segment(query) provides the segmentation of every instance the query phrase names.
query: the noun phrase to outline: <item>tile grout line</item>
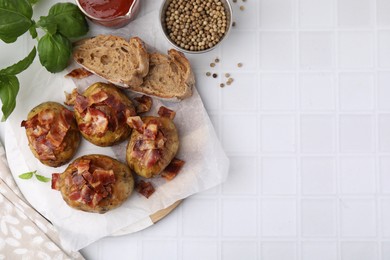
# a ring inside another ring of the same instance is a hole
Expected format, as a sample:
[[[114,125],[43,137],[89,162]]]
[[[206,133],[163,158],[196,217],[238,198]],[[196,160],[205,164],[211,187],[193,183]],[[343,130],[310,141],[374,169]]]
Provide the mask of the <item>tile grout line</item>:
[[[373,21],[374,25],[374,53],[374,82],[373,92],[374,116],[375,123],[374,124],[374,155],[375,161],[374,165],[375,179],[375,185],[376,197],[375,202],[376,220],[375,218],[376,226],[376,235],[378,250],[378,258],[381,259],[383,258],[382,254],[381,231],[382,226],[381,217],[381,203],[379,195],[381,191],[380,186],[380,171],[379,162],[380,162],[378,154],[379,148],[379,137],[380,139],[379,131],[379,127],[378,104],[378,68],[378,37],[377,16],[377,12],[378,8],[376,0],[374,0],[373,7],[374,17]]]
[[[295,21],[296,36],[295,43],[295,79],[294,83],[295,109],[295,119],[296,119],[294,128],[296,132],[295,134],[296,142],[295,152],[296,164],[296,217],[296,225],[297,223],[296,232],[297,242],[296,249],[297,249],[296,253],[297,259],[303,259],[302,252],[302,213],[301,180],[302,182],[301,169],[302,169],[301,164],[302,157],[301,154],[301,113],[300,82],[300,21],[299,17],[300,9],[300,1],[297,0],[295,9],[296,16]]]
[[[336,71],[333,72],[334,78],[335,93],[334,91],[335,99],[335,136],[335,174],[336,196],[336,238],[337,240],[336,245],[337,255],[337,259],[341,260],[342,259],[340,238],[341,239],[341,214],[340,191],[341,190],[340,183],[340,139],[339,122],[340,116],[339,83],[339,30],[334,31],[335,37],[334,41],[335,47],[335,58],[334,60]],[[338,22],[338,4],[337,0],[333,0],[334,8],[334,26],[338,29],[339,25]]]

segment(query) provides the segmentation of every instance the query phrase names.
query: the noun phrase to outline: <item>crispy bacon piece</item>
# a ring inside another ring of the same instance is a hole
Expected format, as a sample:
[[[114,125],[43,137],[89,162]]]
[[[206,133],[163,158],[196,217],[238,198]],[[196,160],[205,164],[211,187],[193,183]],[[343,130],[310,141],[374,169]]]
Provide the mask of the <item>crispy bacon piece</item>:
[[[38,155],[39,159],[44,160],[55,160],[56,158],[52,148],[46,144],[41,141],[38,140],[33,143],[33,146]]]
[[[70,125],[66,120],[61,117],[59,117],[56,124],[52,124],[52,125],[49,132],[46,137],[47,140],[55,147],[59,147],[63,141],[70,127]]]
[[[78,68],[71,71],[71,72],[66,75],[65,76],[65,77],[69,77],[77,79],[82,79],[88,77],[93,74],[91,72],[83,68]]]
[[[165,143],[167,140],[167,139],[161,131],[159,131],[156,138],[156,143],[157,149],[162,149],[164,147]]]
[[[74,109],[78,111],[80,114],[84,112],[88,107],[88,102],[87,98],[82,95],[77,93],[76,97],[75,98]]]
[[[155,140],[157,136],[158,132],[158,123],[154,121],[151,120],[146,126],[143,132],[143,136],[147,139],[150,139]]]
[[[59,184],[60,178],[60,173],[53,173],[52,176],[51,188],[56,190],[60,190],[60,182]]]
[[[91,204],[94,208],[104,197],[99,193],[95,193],[92,199]]]
[[[51,110],[47,109],[46,110],[40,111],[37,118],[40,125],[47,125],[51,124],[54,120],[55,116],[55,112]]]
[[[71,93],[65,92],[64,91],[65,95],[65,100],[64,104],[70,106],[74,106],[76,101],[76,98],[79,94],[77,90],[77,88],[74,88]]]
[[[150,140],[140,139],[138,140],[137,140],[134,146],[134,149],[137,150],[142,151],[154,149],[157,149],[157,144],[155,140]]]
[[[140,180],[137,185],[137,191],[141,194],[147,198],[149,198],[155,191],[155,190],[151,182],[146,182],[142,180]]]
[[[143,126],[144,124],[142,120],[139,116],[131,116],[129,117],[128,117],[126,122],[129,126],[137,131],[142,134],[143,132]]]
[[[90,107],[89,107],[86,114],[84,118],[85,123],[83,123],[79,125],[80,131],[81,131],[89,135],[102,135],[107,131],[108,125],[108,119],[105,113],[97,109]]]
[[[88,185],[84,185],[81,190],[81,199],[87,204],[88,204],[92,201],[94,193],[95,193]]]
[[[176,114],[176,112],[167,108],[163,106],[161,106],[158,111],[158,115],[161,117],[165,117],[170,119],[173,120]]]
[[[147,167],[150,167],[157,163],[157,161],[161,158],[161,154],[159,150],[157,149],[152,149],[150,150],[146,150],[144,155],[142,159],[142,163]]]
[[[82,159],[80,160],[79,160],[73,163],[73,166],[77,169],[77,173],[80,174],[85,173],[83,172],[88,172],[90,167],[90,160]]]
[[[76,175],[75,173],[72,177],[72,181],[75,185],[80,186],[84,186],[82,185],[86,184],[86,182],[82,175],[76,173]]]
[[[103,185],[107,185],[115,182],[116,181],[114,172],[113,171],[113,170],[95,169],[93,173],[93,178],[95,179]]]
[[[136,100],[138,104],[137,103],[136,109],[137,113],[144,113],[150,111],[151,108],[153,103],[152,98],[148,96],[144,95],[143,96],[134,98],[134,100]]]
[[[84,172],[82,174],[83,178],[87,181],[86,182],[90,183],[93,182],[93,175],[88,171]]]
[[[185,163],[184,161],[177,158],[174,158],[170,163],[164,170],[161,174],[162,177],[169,181],[176,177],[184,165]]]
[[[108,99],[109,96],[108,95],[105,91],[100,91],[96,93],[95,93],[87,98],[88,100],[88,106],[90,106],[94,104],[100,103]]]
[[[69,198],[70,200],[74,200],[75,201],[80,200],[81,196],[81,192],[79,190],[75,190],[69,194]]]

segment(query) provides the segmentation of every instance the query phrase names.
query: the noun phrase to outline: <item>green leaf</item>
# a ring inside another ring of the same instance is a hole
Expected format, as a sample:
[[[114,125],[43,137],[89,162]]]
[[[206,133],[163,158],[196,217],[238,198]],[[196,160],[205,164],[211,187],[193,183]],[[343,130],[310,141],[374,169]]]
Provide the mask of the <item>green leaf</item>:
[[[13,65],[10,66],[4,69],[0,70],[0,75],[16,75],[20,73],[29,67],[35,58],[36,54],[36,49],[34,46],[33,48],[27,57]]]
[[[16,76],[12,75],[0,75],[0,98],[2,102],[2,110],[3,114],[2,121],[5,121],[12,112],[14,109],[16,105],[16,97],[19,90],[19,82]]]
[[[85,35],[88,31],[88,24],[86,20],[84,15],[76,5],[71,3],[57,3],[50,8],[49,12],[49,16],[53,17],[57,24],[57,28],[60,33],[65,36],[69,38],[73,38],[78,37]]]
[[[43,29],[48,33],[53,35],[54,34],[57,32],[57,23],[54,17],[50,16],[41,16],[39,21],[37,22],[37,26],[42,28]]]
[[[22,179],[31,179],[32,177],[36,172],[37,171],[32,171],[34,172],[27,172],[19,175],[18,177]]]
[[[38,180],[42,182],[49,182],[51,179],[41,175],[37,174],[35,174],[35,176],[37,179]]]
[[[69,59],[70,59],[72,51],[72,46],[70,41],[65,37],[58,33],[51,35],[47,34],[40,39],[38,43],[38,48],[39,58],[41,63],[48,71],[53,73],[61,71],[67,67]]]
[[[0,0],[0,39],[7,43],[11,43],[15,41],[18,37],[26,32],[30,27],[33,23],[31,19],[33,13],[31,4],[26,0]]]

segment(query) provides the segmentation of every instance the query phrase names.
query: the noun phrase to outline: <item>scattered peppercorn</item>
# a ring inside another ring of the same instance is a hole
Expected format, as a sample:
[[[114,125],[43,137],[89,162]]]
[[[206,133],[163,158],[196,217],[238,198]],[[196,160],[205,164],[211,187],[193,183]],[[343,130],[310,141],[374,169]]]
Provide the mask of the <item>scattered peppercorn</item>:
[[[195,0],[191,1],[177,0],[171,0],[168,6],[165,15],[165,24],[168,35],[172,41],[182,48],[193,51],[200,51],[208,49],[216,45],[223,37],[227,29],[227,17],[225,8],[220,0]]]
[[[213,73],[212,76],[213,78],[217,78],[219,76],[215,73]]]
[[[218,59],[220,58],[216,58],[215,61],[215,63],[219,63],[220,60]]]
[[[223,83],[221,83],[220,86],[222,88],[226,85]]]
[[[236,26],[236,22],[233,21],[232,23],[232,27],[235,27]]]

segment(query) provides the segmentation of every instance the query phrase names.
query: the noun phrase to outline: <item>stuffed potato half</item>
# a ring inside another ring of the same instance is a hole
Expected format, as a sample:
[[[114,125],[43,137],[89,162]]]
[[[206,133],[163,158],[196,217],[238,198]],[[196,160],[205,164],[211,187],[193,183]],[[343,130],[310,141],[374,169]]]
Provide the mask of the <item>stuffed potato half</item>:
[[[56,167],[63,165],[71,160],[78,148],[80,143],[80,135],[72,112],[59,103],[53,102],[45,102],[35,107],[28,113],[27,120],[22,121],[22,126],[25,127],[28,140],[29,146],[34,156],[42,163],[49,166]]]
[[[142,117],[143,129],[133,130],[131,137],[127,146],[126,155],[126,159],[128,164],[133,171],[140,176],[147,178],[155,177],[165,169],[175,156],[179,147],[179,139],[177,130],[172,120],[165,117],[157,117],[148,116]]]
[[[86,89],[86,91],[81,95],[74,91],[72,94],[71,100],[73,99],[76,120],[81,133],[85,139],[98,146],[110,146],[125,140],[131,133],[131,129],[126,123],[126,117],[136,114],[135,109],[133,104],[127,96],[113,85],[102,83],[95,83]]]
[[[82,156],[71,163],[62,174],[56,173],[52,174],[52,188],[60,191],[64,200],[70,207],[87,212],[100,213],[104,213],[112,209],[119,207],[130,195],[134,188],[134,180],[131,171],[128,166],[108,156],[95,154]]]

